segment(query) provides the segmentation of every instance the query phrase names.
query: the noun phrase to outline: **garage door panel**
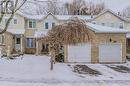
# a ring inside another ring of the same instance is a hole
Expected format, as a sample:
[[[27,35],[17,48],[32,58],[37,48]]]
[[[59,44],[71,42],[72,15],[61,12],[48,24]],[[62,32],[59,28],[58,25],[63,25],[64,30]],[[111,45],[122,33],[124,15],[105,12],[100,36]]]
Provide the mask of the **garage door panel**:
[[[76,46],[72,45],[68,46],[68,62],[91,62],[91,45],[89,44],[85,44],[83,45],[74,45]]]
[[[121,51],[122,47],[121,49],[121,44],[101,44],[99,47],[99,61],[102,62],[121,62],[122,58],[121,60],[122,56],[122,49]]]

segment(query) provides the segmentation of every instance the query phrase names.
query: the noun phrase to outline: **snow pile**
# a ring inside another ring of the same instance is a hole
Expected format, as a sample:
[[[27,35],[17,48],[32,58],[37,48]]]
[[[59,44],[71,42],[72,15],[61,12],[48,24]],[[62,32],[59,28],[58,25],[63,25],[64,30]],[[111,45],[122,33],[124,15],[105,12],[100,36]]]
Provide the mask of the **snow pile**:
[[[91,76],[88,74],[81,74],[75,73],[73,72],[71,67],[77,64],[71,64],[71,66],[66,65],[68,64],[62,63],[58,63],[54,64],[54,70],[52,71],[50,71],[50,57],[46,56],[25,55],[24,55],[24,57],[22,60],[19,56],[17,59],[13,60],[9,60],[3,59],[5,58],[0,59],[0,69],[1,67],[0,76],[0,82],[1,86],[40,86],[79,86],[86,86],[86,84],[89,86],[102,86],[100,85],[107,86],[129,86],[130,82],[129,83],[130,77],[130,73],[121,73],[113,70],[105,65],[99,64],[84,64],[82,65],[86,65],[91,68],[100,72],[101,72],[101,75],[97,76]],[[130,64],[129,62],[126,64],[113,64],[116,65],[122,65],[130,68]]]

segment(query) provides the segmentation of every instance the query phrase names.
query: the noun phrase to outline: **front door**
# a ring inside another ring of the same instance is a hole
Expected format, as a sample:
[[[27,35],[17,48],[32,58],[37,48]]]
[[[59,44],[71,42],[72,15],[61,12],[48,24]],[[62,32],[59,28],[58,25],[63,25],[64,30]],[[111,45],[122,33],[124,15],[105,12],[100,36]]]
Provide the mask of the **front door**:
[[[17,52],[21,50],[21,39],[20,35],[16,35],[15,38],[15,49]]]

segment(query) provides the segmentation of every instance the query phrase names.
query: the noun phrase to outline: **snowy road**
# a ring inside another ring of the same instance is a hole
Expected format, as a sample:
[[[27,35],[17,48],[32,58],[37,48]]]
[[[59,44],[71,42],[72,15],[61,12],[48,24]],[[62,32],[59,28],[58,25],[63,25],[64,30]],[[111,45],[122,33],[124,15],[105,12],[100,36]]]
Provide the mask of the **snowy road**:
[[[22,82],[18,81],[20,82],[15,81],[17,82],[9,81],[0,81],[0,86],[129,86],[130,85],[130,81],[101,81],[97,80],[99,81],[88,81],[74,82],[52,82],[54,83],[50,82],[44,82],[46,81],[41,82],[43,81],[34,82],[28,81],[30,82],[25,81],[27,82],[22,81],[24,82],[20,81]]]

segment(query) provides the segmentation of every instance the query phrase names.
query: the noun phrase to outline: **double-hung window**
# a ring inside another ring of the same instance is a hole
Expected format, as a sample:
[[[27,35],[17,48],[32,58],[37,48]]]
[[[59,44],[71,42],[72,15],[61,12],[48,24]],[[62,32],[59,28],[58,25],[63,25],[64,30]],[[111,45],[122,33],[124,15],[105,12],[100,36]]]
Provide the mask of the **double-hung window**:
[[[49,29],[49,25],[47,21],[45,24],[45,29]]]
[[[55,23],[53,22],[52,24],[52,28],[55,27]]]
[[[7,24],[8,20],[9,19],[5,18],[5,26]]]
[[[14,19],[14,24],[17,24],[17,19]]]
[[[123,29],[124,27],[124,25],[121,21],[119,28]]]
[[[33,38],[27,38],[27,43],[26,47],[29,48],[35,48],[36,42],[37,41]]]
[[[0,35],[0,44],[4,44],[4,35]]]
[[[29,28],[36,28],[36,21],[34,20],[29,20]]]

